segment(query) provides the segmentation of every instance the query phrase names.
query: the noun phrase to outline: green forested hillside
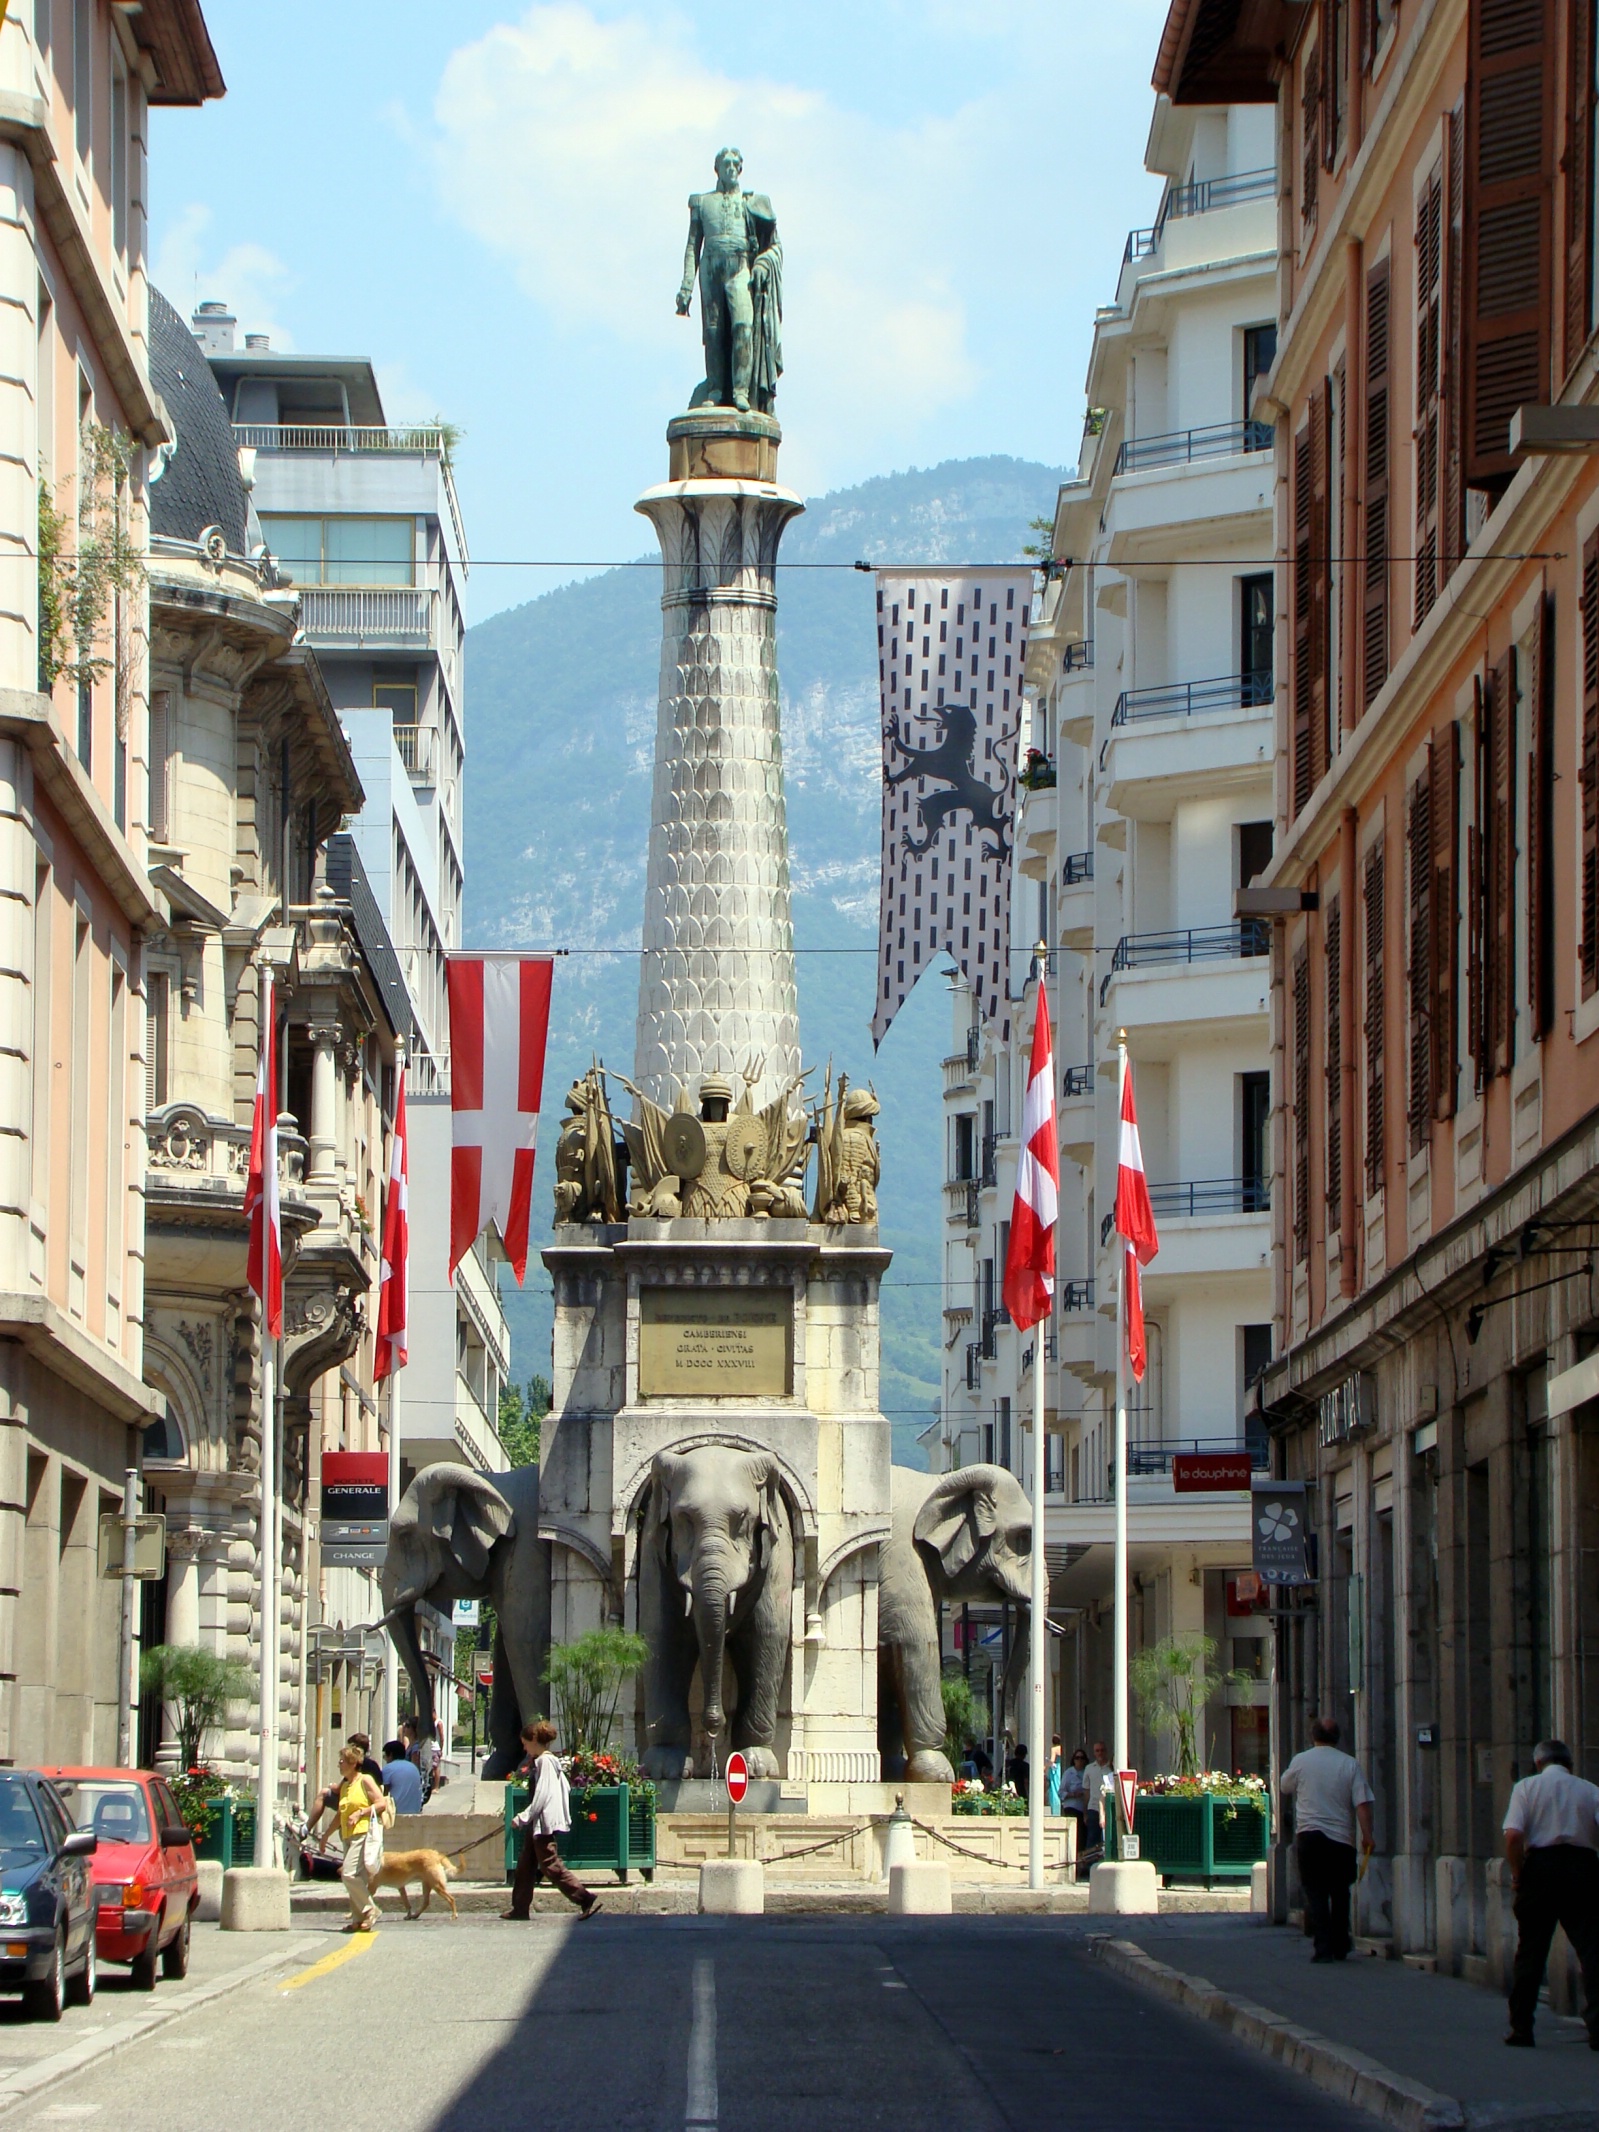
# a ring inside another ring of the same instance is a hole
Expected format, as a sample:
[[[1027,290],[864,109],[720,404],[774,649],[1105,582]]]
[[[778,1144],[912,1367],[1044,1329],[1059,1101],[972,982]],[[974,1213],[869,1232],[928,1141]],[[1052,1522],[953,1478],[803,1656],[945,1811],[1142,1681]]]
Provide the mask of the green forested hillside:
[[[548,1235],[553,1141],[565,1087],[594,1054],[631,1071],[660,637],[659,578],[653,569],[614,570],[499,614],[468,635],[467,941],[475,947],[571,947],[557,971],[535,1204],[535,1235]],[[882,1406],[895,1420],[895,1458],[920,1463],[913,1439],[929,1418],[939,1384],[941,1081],[937,1062],[950,1045],[947,997],[934,975],[906,1005],[874,1063],[870,1043],[879,857],[878,711],[872,579],[853,570],[780,570],[779,643],[803,1051],[808,1062],[832,1057],[856,1079],[873,1078],[883,1103],[881,1230],[896,1256],[885,1285]],[[954,563],[1019,559],[1030,518],[1052,508],[1059,470],[996,457],[888,476],[816,500],[784,536],[783,561]],[[549,1369],[548,1277],[531,1261],[523,1295],[507,1283],[517,1377]]]

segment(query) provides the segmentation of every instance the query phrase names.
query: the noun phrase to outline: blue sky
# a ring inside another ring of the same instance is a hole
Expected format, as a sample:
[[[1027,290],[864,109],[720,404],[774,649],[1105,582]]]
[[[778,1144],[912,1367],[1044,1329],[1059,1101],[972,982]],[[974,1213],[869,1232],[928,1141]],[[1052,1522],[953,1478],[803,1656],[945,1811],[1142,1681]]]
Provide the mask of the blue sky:
[[[748,9],[563,0],[523,7],[472,0],[204,0],[229,92],[216,106],[153,114],[152,257],[155,280],[182,313],[215,296],[283,347],[372,357],[393,419],[444,415],[465,429],[457,475],[474,555],[473,620],[648,544],[632,499],[666,472],[663,429],[701,374],[698,326],[674,315],[689,192],[711,184],[713,151],[727,139],[743,148],[746,184],[772,195],[785,248],[784,481],[811,494],[910,465],[997,451],[1068,465],[1076,456],[1093,308],[1112,294],[1127,227],[1152,220],[1160,184],[1141,169],[1164,0],[777,0]],[[492,567],[489,558],[546,558],[552,570]]]

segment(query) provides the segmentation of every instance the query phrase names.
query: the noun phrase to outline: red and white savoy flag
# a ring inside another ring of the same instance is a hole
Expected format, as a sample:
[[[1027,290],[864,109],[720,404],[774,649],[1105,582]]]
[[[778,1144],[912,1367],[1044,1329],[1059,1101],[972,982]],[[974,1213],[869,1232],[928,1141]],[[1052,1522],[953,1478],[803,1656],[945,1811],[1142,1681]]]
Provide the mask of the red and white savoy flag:
[[[1020,1150],[1008,1253],[1003,1282],[1004,1302],[1015,1325],[1029,1328],[1049,1315],[1053,1296],[1059,1171],[1051,1034],[1045,990],[1041,980],[1023,1113]]]
[[[270,971],[262,969],[259,980],[260,1048],[244,1206],[248,1240],[247,1284],[261,1298],[267,1337],[278,1338],[282,1335],[283,1307],[282,1252],[278,1163],[278,1104],[275,1029],[275,989]]]
[[[1150,1262],[1158,1252],[1158,1237],[1146,1181],[1136,1118],[1131,1061],[1125,1067],[1122,1093],[1119,1158],[1114,1226],[1126,1243],[1124,1270],[1124,1314],[1129,1363],[1135,1381],[1143,1381],[1147,1359],[1139,1267]]]
[[[450,1275],[487,1223],[494,1222],[520,1286],[527,1260],[536,1131],[541,1100],[553,967],[552,957],[450,955],[446,964],[450,1020],[452,1129]]]
[[[379,1382],[406,1365],[408,1357],[408,1157],[405,1074],[403,1063],[399,1070],[384,1211],[376,1340],[375,1379]]]

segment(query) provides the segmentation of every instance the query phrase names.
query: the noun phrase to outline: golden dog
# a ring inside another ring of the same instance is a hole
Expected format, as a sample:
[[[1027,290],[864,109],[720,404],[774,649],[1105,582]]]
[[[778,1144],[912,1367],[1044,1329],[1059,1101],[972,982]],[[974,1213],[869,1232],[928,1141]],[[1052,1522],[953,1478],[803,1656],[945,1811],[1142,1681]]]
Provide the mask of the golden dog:
[[[368,1883],[373,1895],[386,1886],[397,1888],[405,1901],[407,1918],[412,1921],[421,1916],[435,1893],[448,1904],[452,1917],[458,1916],[457,1907],[449,1888],[450,1875],[464,1872],[463,1855],[458,1853],[453,1860],[435,1849],[419,1848],[410,1850],[385,1852],[382,1868]],[[419,1879],[423,1889],[421,1905],[415,1911],[411,1909],[408,1884]]]

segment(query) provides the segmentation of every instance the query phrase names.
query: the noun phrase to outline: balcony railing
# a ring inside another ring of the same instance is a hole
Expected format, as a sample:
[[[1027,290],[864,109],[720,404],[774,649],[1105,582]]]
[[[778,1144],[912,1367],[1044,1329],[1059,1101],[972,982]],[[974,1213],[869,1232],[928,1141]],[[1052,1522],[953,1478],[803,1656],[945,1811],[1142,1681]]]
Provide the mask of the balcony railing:
[[[413,724],[395,724],[392,729],[394,740],[403,765],[411,777],[420,783],[431,785],[434,780],[434,729]]]
[[[1225,925],[1122,936],[1115,949],[1111,967],[1100,983],[1099,1001],[1104,1006],[1113,976],[1123,970],[1165,964],[1177,964],[1260,957],[1269,953],[1270,921],[1259,919],[1244,919]]]
[[[978,1023],[972,1023],[966,1034],[965,1048],[967,1065],[970,1070],[975,1072],[980,1062],[981,1044],[981,1031]]]
[[[994,1188],[997,1184],[997,1149],[1001,1135],[988,1134],[983,1136],[980,1181],[984,1188]]]
[[[1063,1070],[1062,1093],[1065,1098],[1083,1097],[1093,1093],[1094,1065],[1090,1063],[1085,1065],[1069,1066]]]
[[[1012,1321],[1008,1310],[1002,1304],[985,1308],[982,1319],[981,1352],[984,1359],[993,1360],[997,1352],[997,1333],[1000,1327],[1010,1325]]]
[[[1124,250],[1124,265],[1153,255],[1160,242],[1166,221],[1185,218],[1272,195],[1276,188],[1276,168],[1268,167],[1168,188],[1155,226],[1130,231]]]
[[[1233,1453],[1248,1452],[1253,1470],[1265,1471],[1269,1463],[1269,1444],[1265,1441],[1249,1442],[1233,1437],[1199,1437],[1170,1440],[1161,1440],[1145,1437],[1128,1443],[1128,1475],[1157,1474],[1170,1471],[1174,1455]]]
[[[1094,665],[1094,644],[1090,641],[1069,643],[1064,648],[1061,661],[1062,671],[1067,673],[1091,669]]]
[[[1190,1219],[1219,1214],[1262,1214],[1270,1211],[1270,1180],[1265,1177],[1245,1177],[1152,1184],[1148,1190],[1153,1213],[1159,1219]]]
[[[1117,475],[1146,468],[1184,464],[1222,456],[1271,450],[1275,432],[1270,424],[1249,420],[1207,426],[1124,441],[1119,449],[1113,472]]]
[[[956,1222],[963,1222],[966,1227],[975,1228],[978,1224],[978,1185],[976,1179],[960,1178],[945,1182],[946,1219]]]
[[[1067,887],[1092,881],[1094,877],[1094,852],[1089,851],[1067,855],[1062,861],[1060,873],[1061,885]]]
[[[945,1094],[953,1093],[967,1086],[970,1082],[974,1070],[963,1050],[945,1057],[942,1062]]]
[[[966,1388],[973,1391],[980,1389],[982,1356],[979,1342],[974,1341],[967,1344],[965,1351],[966,1377]]]
[[[1113,728],[1144,719],[1186,716],[1212,711],[1259,707],[1271,704],[1275,682],[1270,670],[1126,691],[1119,695],[1111,720]]]
[[[372,639],[426,646],[432,641],[433,595],[428,589],[403,587],[371,588],[305,587],[301,595],[302,627],[307,637],[333,638],[357,644]]]
[[[235,446],[270,453],[307,452],[357,454],[381,453],[423,455],[437,458],[456,541],[463,563],[468,562],[468,552],[443,430],[438,425],[360,425],[307,423],[299,424],[234,424]]]
[[[1061,1305],[1063,1312],[1083,1312],[1092,1311],[1095,1303],[1095,1282],[1092,1277],[1067,1280],[1061,1289]]]

